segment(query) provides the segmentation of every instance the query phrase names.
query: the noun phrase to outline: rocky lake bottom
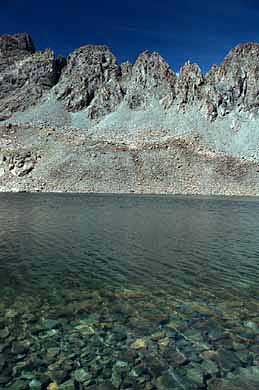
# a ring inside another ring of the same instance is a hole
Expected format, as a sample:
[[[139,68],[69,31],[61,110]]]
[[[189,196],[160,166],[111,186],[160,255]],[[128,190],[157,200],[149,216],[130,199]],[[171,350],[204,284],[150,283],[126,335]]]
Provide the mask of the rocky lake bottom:
[[[258,220],[259,202],[255,199],[211,198],[156,196],[29,194],[0,194],[0,389],[24,390],[135,389],[155,390],[186,389],[208,389],[212,390],[259,389],[259,296],[258,279],[259,267]]]

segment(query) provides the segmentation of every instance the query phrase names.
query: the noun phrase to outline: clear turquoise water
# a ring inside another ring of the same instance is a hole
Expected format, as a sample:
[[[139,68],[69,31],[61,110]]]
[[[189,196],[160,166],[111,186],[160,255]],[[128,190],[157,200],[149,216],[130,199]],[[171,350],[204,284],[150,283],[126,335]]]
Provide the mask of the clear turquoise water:
[[[61,388],[103,388],[142,389],[199,388],[224,389],[248,375],[245,383],[254,383],[259,359],[259,290],[258,286],[259,264],[259,201],[255,199],[117,195],[0,194],[0,388],[46,388],[54,383]],[[89,375],[78,378],[78,369]]]

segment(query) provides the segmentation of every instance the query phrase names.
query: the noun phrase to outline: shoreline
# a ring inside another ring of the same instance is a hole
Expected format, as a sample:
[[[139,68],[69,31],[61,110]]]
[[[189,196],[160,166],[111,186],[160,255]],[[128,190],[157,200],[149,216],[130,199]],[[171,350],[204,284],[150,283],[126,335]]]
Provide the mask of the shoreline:
[[[20,194],[29,195],[52,195],[56,196],[63,195],[89,196],[104,197],[120,197],[151,198],[165,198],[165,197],[177,199],[210,200],[214,199],[216,200],[220,200],[247,201],[259,201],[259,195],[240,195],[232,194],[234,195],[222,194],[199,194],[195,193],[191,194],[171,193],[154,193],[120,192],[114,193],[116,192],[81,192],[69,191],[65,192],[51,191],[0,191],[0,195],[22,195]]]

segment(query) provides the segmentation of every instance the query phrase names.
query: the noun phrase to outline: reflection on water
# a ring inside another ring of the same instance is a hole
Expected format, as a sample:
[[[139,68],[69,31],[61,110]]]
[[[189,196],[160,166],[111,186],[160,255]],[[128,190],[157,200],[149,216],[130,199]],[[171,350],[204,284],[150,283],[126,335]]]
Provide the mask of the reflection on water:
[[[259,388],[259,291],[258,284],[259,262],[259,202],[254,199],[241,199],[156,196],[52,195],[0,194],[0,388],[65,390],[90,388],[95,389],[228,389]]]

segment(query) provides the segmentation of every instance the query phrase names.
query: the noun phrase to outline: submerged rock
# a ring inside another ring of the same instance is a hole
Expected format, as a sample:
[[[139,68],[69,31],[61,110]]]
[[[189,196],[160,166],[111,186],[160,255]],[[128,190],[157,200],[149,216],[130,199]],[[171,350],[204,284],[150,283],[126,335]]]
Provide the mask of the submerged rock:
[[[18,379],[9,386],[8,385],[8,389],[13,390],[27,390],[28,388],[28,382],[24,380],[20,379]]]
[[[6,326],[4,329],[0,329],[0,339],[4,340],[5,339],[9,336],[10,333],[8,328]]]
[[[211,360],[204,360],[201,365],[201,369],[203,373],[204,372],[205,375],[210,375],[214,376],[215,375],[219,372],[219,368],[217,364]]]
[[[250,390],[257,390],[259,387],[259,367],[255,366],[247,368],[240,368],[239,373],[228,374],[227,378],[221,379],[214,379],[209,381],[208,390],[241,390],[245,389]]]
[[[47,388],[47,390],[58,390],[58,384],[55,382],[53,382],[49,384]]]
[[[171,350],[173,349],[171,348],[167,348],[164,352],[163,354],[165,358],[169,361],[171,366],[174,367],[180,366],[186,363],[188,359],[186,357],[184,354],[178,351]]]
[[[172,375],[168,373],[166,373],[161,376],[157,378],[156,382],[156,386],[158,390],[176,390],[185,389],[185,387],[182,382],[180,378],[179,379],[176,375]]]
[[[40,390],[42,389],[42,385],[41,382],[35,379],[33,379],[29,384],[29,386],[30,390]]]
[[[200,386],[202,386],[204,383],[204,373],[201,367],[197,365],[197,366],[192,367],[187,369],[187,377],[191,383],[196,384]]]
[[[84,383],[86,385],[90,383],[92,378],[91,374],[90,374],[82,368],[83,369],[80,369],[76,370],[73,374],[75,380],[80,383]]]
[[[131,344],[131,348],[135,349],[139,350],[137,349],[142,349],[146,348],[147,344],[145,339],[138,339],[136,340]]]
[[[69,380],[65,382],[60,385],[59,386],[59,390],[75,390],[74,380],[73,382],[73,380]]]

